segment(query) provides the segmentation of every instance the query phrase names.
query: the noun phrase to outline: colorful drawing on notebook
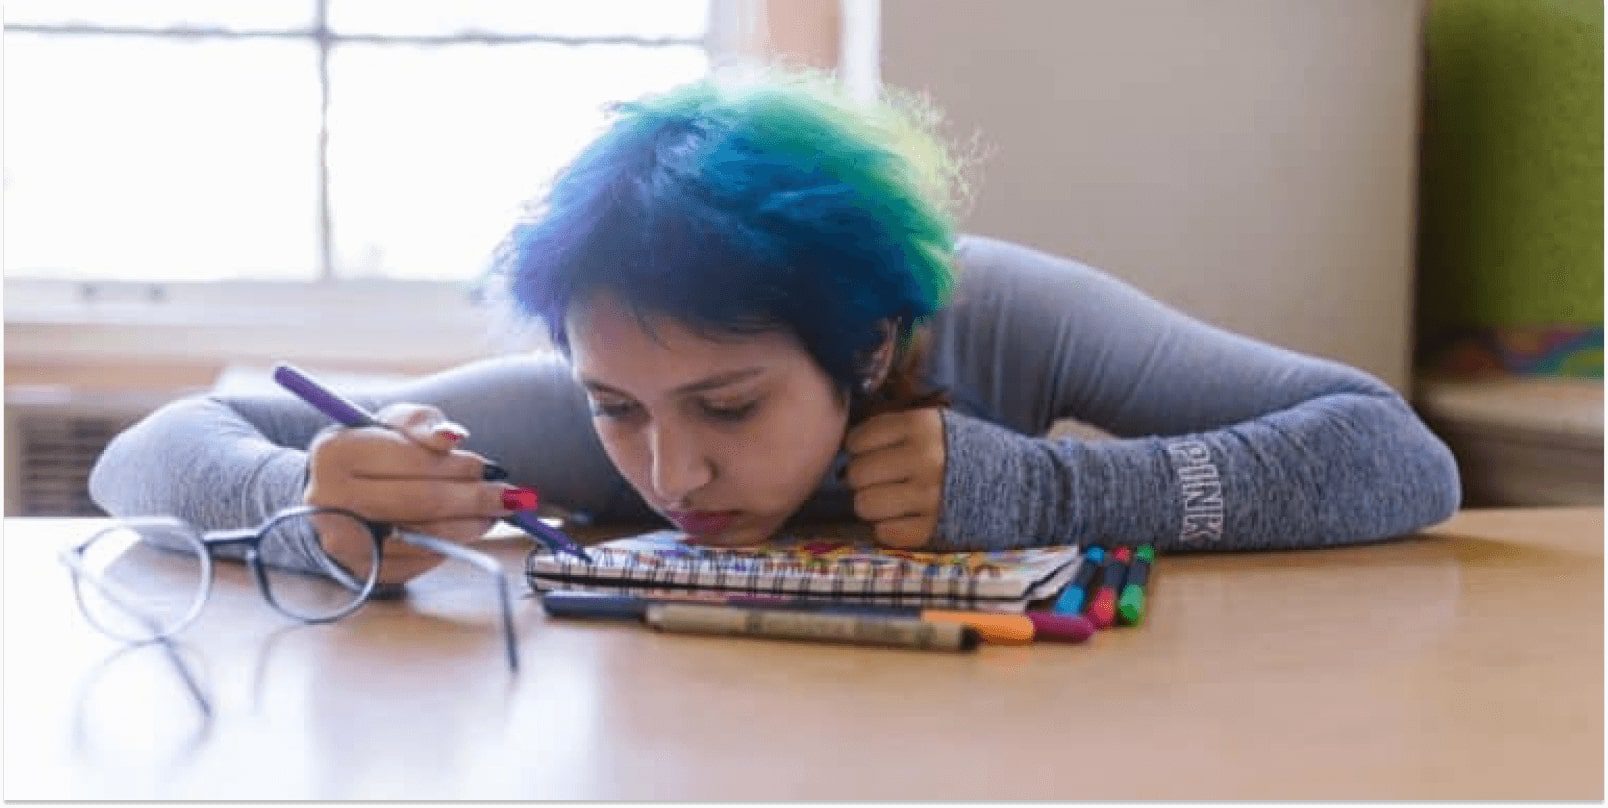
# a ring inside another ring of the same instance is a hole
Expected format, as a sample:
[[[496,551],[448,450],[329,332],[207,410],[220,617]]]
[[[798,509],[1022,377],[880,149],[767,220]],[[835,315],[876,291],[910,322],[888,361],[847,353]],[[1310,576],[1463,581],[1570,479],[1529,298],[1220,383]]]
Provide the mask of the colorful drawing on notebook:
[[[766,545],[743,548],[720,548],[688,542],[684,533],[664,530],[610,540],[590,547],[594,561],[583,564],[540,548],[527,555],[526,579],[536,591],[570,590],[637,593],[643,591],[735,593],[760,596],[820,599],[1018,612],[1059,589],[1078,569],[1079,547],[1044,547],[986,552],[932,553],[880,548],[855,537],[802,533],[781,536]]]
[[[1038,560],[1061,548],[1032,548],[944,553],[901,550],[834,538],[788,535],[763,545],[737,548],[715,547],[691,542],[686,535],[672,531],[658,531],[618,541],[616,547],[602,546],[603,552],[616,560],[639,568],[692,567],[717,564],[728,573],[787,571],[804,574],[852,568],[860,575],[874,577],[908,575],[913,567],[928,575],[999,575],[1002,569]]]

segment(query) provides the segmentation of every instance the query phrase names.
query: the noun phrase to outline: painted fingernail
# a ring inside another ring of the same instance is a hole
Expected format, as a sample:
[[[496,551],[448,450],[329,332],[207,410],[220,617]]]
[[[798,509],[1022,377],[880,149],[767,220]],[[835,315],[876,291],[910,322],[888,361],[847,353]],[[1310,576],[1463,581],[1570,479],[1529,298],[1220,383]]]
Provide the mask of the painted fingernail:
[[[462,426],[450,422],[441,424],[435,427],[434,434],[455,444],[460,442],[468,436],[468,431]]]
[[[507,470],[494,462],[486,461],[483,466],[482,473],[482,479],[485,481],[499,481],[507,479],[510,476]]]
[[[502,505],[507,509],[514,511],[523,511],[538,508],[539,498],[537,491],[527,488],[508,488],[503,491],[501,497]]]

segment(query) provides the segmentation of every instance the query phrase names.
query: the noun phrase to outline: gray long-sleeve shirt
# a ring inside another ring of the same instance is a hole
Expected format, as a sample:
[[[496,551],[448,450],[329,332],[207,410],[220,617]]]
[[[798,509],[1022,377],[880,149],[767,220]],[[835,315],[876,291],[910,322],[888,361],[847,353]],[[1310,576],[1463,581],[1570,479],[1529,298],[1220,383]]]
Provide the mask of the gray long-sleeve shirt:
[[[935,548],[992,547],[1098,541],[1152,542],[1161,550],[1283,548],[1366,541],[1404,534],[1450,517],[1460,503],[1458,471],[1449,451],[1390,387],[1356,369],[1267,345],[1195,320],[1088,266],[999,240],[968,236],[956,247],[961,266],[955,301],[933,319],[929,377],[952,394],[944,417],[948,460]],[[94,500],[113,515],[173,514],[206,529],[252,525],[302,497],[307,444],[329,421],[300,400],[285,396],[189,398],[167,405],[115,439],[99,460],[89,482]],[[592,429],[584,394],[559,355],[488,359],[396,387],[362,402],[374,409],[396,400],[433,404],[472,431],[463,447],[494,458],[511,471],[511,481],[540,489],[543,500],[608,519],[639,519],[652,514],[610,463]],[[850,498],[830,473],[802,514],[851,518]],[[1054,421],[1070,416],[1116,436],[1108,441],[1041,437]],[[265,561],[319,569],[316,547],[265,547]]]

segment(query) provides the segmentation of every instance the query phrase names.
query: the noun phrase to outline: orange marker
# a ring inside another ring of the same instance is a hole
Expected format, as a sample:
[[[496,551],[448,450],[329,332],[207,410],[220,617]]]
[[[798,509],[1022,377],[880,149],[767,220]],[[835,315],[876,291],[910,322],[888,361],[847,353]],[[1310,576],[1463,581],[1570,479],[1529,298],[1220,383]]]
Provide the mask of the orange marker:
[[[831,601],[794,600],[761,596],[738,596],[727,599],[727,604],[758,608],[766,608],[875,616],[917,618],[932,622],[957,623],[975,629],[983,642],[992,644],[1015,645],[1029,644],[1033,642],[1036,630],[1033,621],[1023,614],[954,610],[925,609],[877,604],[860,604]]]
[[[1032,643],[1035,636],[1035,626],[1032,620],[1025,615],[1019,614],[950,610],[929,610],[919,610],[919,617],[925,621],[958,623],[976,629],[984,643],[1006,645],[1023,645]]]

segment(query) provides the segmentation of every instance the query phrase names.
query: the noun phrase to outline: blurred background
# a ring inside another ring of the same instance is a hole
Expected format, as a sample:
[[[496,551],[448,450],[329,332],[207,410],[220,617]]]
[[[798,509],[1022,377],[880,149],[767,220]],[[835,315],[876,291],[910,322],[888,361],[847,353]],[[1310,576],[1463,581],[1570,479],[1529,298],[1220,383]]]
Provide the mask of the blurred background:
[[[4,6],[5,509],[8,516],[91,513],[83,477],[110,435],[171,398],[212,389],[261,387],[270,363],[289,359],[355,387],[531,346],[492,330],[469,285],[516,212],[603,125],[606,105],[719,71],[774,61],[830,69],[861,95],[886,84],[926,93],[947,115],[946,134],[978,158],[964,228],[1087,261],[1200,318],[1267,341],[1360,366],[1406,394],[1459,455],[1470,504],[1602,502],[1602,3],[1579,0],[721,0],[7,0]]]

